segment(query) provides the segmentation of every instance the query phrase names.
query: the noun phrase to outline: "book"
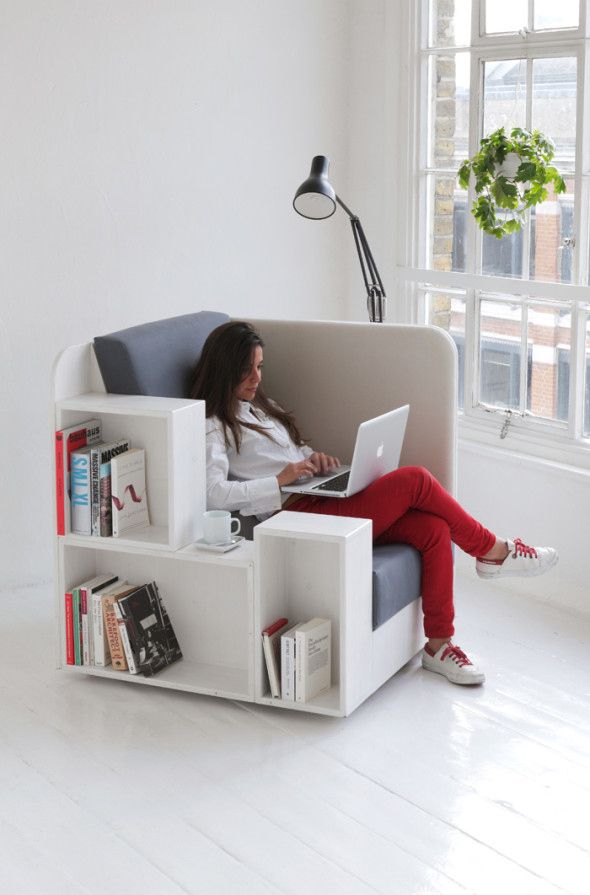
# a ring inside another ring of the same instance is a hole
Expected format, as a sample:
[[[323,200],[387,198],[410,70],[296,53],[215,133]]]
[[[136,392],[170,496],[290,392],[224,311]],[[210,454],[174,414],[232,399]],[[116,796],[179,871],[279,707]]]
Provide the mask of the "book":
[[[65,592],[65,638],[66,660],[66,664],[71,665],[75,665],[74,638],[73,609],[73,601],[72,592]]]
[[[132,651],[127,628],[118,602],[116,599],[113,603],[113,608],[117,623],[119,636],[125,657],[127,668],[131,674],[137,674],[139,670],[136,665],[134,655]]]
[[[82,633],[81,624],[80,601],[80,591],[79,587],[72,588],[72,611],[73,629],[74,665],[82,665]]]
[[[128,668],[127,663],[114,606],[119,596],[123,596],[135,590],[138,586],[122,583],[117,587],[110,588],[102,597],[101,602],[105,630],[112,666],[115,670],[124,671]]]
[[[281,691],[283,699],[289,701],[295,701],[295,658],[296,642],[295,633],[302,623],[299,623],[281,634]]]
[[[283,617],[276,620],[262,631],[262,637],[263,649],[270,687],[271,696],[274,698],[281,698],[280,654],[280,640],[281,634],[286,628],[288,624],[288,619]]]
[[[82,665],[95,665],[95,648],[92,602],[93,594],[98,593],[118,580],[118,576],[108,573],[104,573],[79,586],[82,651]]]
[[[323,690],[329,688],[331,683],[331,620],[316,617],[303,624],[295,633],[296,641],[296,702],[304,702],[311,699]]]
[[[92,419],[55,432],[56,510],[56,527],[58,535],[64,535],[69,533],[71,529],[71,486],[70,477],[72,452],[100,441],[101,435],[101,421],[97,419]]]
[[[149,515],[147,503],[145,468],[145,450],[141,448],[133,448],[111,459],[111,494],[112,516],[112,537],[117,537],[132,529],[149,525]]]
[[[98,444],[91,449],[91,520],[92,536],[110,536],[112,532],[111,499],[111,490],[110,481],[111,469],[110,462],[112,457],[129,450],[130,444],[129,439],[122,438],[115,441]]]
[[[72,452],[71,457],[70,482],[71,486],[71,529],[72,533],[84,535],[91,535],[91,504],[90,475],[90,458],[91,446]]]
[[[154,580],[140,587],[127,596],[123,596],[118,599],[116,606],[124,622],[134,663],[138,671],[148,678],[183,657],[175,632]]]

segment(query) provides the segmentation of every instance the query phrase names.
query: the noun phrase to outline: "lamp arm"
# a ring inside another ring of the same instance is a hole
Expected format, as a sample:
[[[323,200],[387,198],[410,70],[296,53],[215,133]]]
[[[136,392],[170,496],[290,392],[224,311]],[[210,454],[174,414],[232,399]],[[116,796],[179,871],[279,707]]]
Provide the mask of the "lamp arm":
[[[337,195],[335,200],[349,216],[352,228],[363,277],[367,291],[367,306],[371,322],[383,322],[385,315],[385,301],[386,295],[381,278],[378,271],[359,218],[351,212]]]

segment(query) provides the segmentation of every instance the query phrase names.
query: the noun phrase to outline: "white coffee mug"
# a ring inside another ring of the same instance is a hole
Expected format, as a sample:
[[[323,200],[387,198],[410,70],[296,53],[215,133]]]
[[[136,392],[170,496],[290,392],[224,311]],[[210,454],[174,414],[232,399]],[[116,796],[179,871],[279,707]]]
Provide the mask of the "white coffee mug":
[[[221,545],[228,544],[234,536],[240,532],[241,524],[239,519],[232,519],[230,512],[221,510],[212,510],[204,513],[204,541],[212,545]]]

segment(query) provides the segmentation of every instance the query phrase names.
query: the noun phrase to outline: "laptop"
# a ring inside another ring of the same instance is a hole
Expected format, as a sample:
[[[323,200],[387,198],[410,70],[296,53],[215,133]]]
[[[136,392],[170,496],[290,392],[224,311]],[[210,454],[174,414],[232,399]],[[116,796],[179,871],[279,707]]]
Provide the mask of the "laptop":
[[[351,465],[340,467],[327,475],[298,480],[281,488],[281,492],[324,497],[344,498],[351,496],[361,491],[378,478],[398,468],[410,405],[404,405],[399,408],[362,423],[358,430]]]

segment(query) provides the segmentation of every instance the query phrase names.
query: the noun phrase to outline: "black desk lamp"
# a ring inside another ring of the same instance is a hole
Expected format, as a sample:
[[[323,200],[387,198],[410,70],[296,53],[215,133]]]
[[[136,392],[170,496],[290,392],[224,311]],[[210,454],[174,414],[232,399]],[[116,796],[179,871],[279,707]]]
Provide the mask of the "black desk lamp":
[[[353,214],[336,194],[328,179],[329,158],[322,156],[313,157],[309,178],[298,188],[293,201],[293,206],[298,213],[304,217],[317,220],[327,218],[334,214],[338,203],[349,216],[367,292],[367,308],[371,322],[383,322],[385,317],[385,291],[362,227],[359,218]]]

